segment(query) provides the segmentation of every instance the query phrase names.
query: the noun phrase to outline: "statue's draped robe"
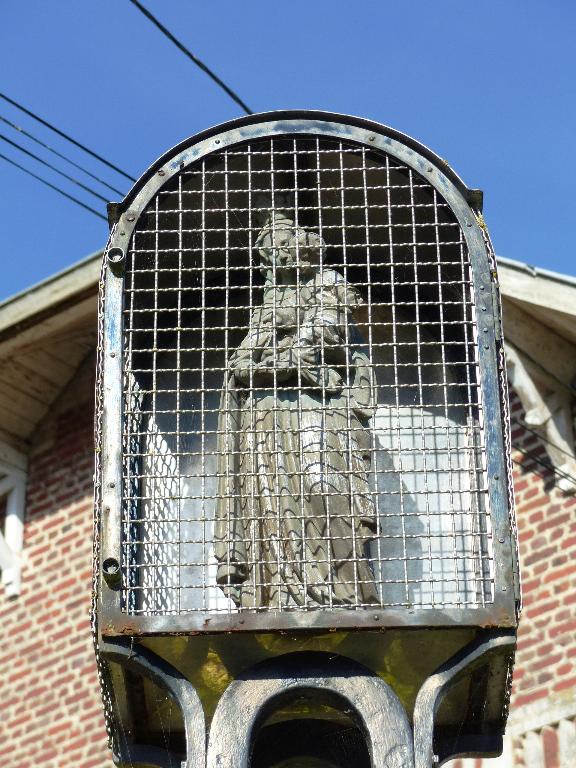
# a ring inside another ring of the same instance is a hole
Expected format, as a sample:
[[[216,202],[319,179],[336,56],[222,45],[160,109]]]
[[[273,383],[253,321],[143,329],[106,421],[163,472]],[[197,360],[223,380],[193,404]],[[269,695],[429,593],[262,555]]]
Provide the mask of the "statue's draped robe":
[[[367,423],[373,412],[373,386],[369,363],[350,311],[362,303],[360,295],[334,269],[318,269],[296,289],[266,286],[262,305],[254,310],[246,337],[231,356],[222,395],[219,420],[219,486],[216,510],[215,553],[218,564],[217,580],[224,592],[238,605],[244,608],[368,604],[378,601],[374,578],[366,553],[366,545],[377,533],[376,508],[369,489],[370,435]],[[284,331],[276,325],[279,314],[294,315],[292,328]]]

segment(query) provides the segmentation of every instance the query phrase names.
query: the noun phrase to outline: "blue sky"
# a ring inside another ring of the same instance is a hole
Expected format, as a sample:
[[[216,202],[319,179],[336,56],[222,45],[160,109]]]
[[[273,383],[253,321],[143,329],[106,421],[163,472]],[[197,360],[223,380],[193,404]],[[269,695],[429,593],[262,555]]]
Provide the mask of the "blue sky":
[[[364,116],[389,125],[417,138],[447,160],[469,185],[485,191],[485,214],[498,254],[544,268],[575,275],[575,154],[573,148],[576,121],[575,76],[576,4],[571,0],[426,0],[385,1],[295,0],[285,3],[257,0],[206,2],[190,0],[143,0],[144,4],[198,56],[213,68],[255,111],[289,108],[313,108]],[[4,0],[0,36],[1,90],[137,177],[162,153],[191,134],[239,115],[241,110],[152,26],[128,0],[56,0]],[[2,248],[1,300],[62,269],[105,245],[108,225],[0,160]],[[126,191],[129,183],[105,169],[1,100],[0,114]],[[0,151],[96,207],[103,205],[1,142]],[[2,124],[0,132],[35,152],[39,149]]]

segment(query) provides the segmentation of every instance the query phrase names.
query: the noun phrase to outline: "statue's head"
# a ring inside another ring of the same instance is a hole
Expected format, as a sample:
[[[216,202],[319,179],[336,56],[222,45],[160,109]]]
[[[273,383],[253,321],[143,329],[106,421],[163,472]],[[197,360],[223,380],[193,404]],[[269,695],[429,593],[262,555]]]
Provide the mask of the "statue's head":
[[[255,245],[258,249],[262,266],[262,271],[266,274],[279,269],[299,269],[305,272],[317,269],[325,257],[325,244],[322,238],[316,233],[300,227],[296,227],[292,219],[283,211],[278,211],[269,215],[266,222],[258,235]]]

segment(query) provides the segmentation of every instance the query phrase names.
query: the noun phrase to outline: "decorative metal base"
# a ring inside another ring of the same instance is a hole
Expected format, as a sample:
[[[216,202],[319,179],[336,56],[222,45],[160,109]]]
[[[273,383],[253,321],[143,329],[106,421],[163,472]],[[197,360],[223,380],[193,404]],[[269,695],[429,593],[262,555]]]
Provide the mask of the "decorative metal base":
[[[475,641],[449,660],[423,683],[417,697],[413,715],[413,729],[399,697],[383,679],[364,666],[347,658],[322,652],[288,654],[255,665],[231,682],[218,701],[208,732],[207,748],[204,708],[194,687],[181,673],[147,648],[123,640],[101,643],[100,652],[103,659],[151,680],[174,700],[181,712],[185,739],[185,757],[159,747],[136,743],[120,722],[117,729],[115,762],[120,766],[171,768],[179,764],[183,768],[276,768],[308,764],[287,760],[253,763],[253,749],[262,728],[272,713],[304,696],[321,710],[329,707],[349,717],[364,738],[370,767],[375,768],[432,768],[460,755],[471,754],[483,755],[499,754],[502,748],[502,736],[499,732],[443,738],[435,729],[436,715],[449,689],[468,677],[475,683],[476,699],[471,695],[471,706],[482,706],[484,685],[488,676],[483,672],[495,654],[509,661],[515,646],[515,635],[502,633]],[[337,768],[345,764],[321,757],[309,764]]]

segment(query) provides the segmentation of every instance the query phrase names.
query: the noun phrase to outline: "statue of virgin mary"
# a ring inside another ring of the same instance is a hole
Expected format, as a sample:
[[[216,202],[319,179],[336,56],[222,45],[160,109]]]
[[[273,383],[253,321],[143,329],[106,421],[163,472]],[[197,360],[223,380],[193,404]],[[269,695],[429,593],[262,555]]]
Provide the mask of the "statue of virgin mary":
[[[374,412],[373,381],[368,356],[352,315],[364,303],[358,291],[338,272],[323,265],[325,245],[320,235],[297,226],[284,212],[275,212],[259,233],[256,242],[266,280],[261,304],[253,311],[245,338],[229,357],[219,412],[219,481],[216,507],[215,556],[218,563],[217,584],[238,607],[275,609],[373,604],[379,601],[366,549],[377,533],[377,513],[369,485],[371,451],[368,421]]]

